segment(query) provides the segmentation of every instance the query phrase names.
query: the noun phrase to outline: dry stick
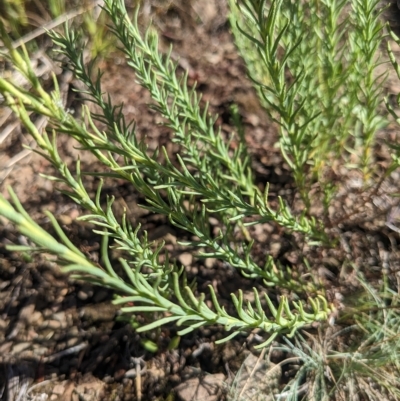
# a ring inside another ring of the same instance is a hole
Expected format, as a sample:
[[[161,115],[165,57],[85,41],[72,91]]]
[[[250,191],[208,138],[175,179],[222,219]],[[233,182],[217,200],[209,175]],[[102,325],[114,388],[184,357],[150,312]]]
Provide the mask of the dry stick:
[[[82,343],[64,350],[57,353],[44,358],[44,362],[47,363],[51,363],[58,359],[62,358],[62,357],[70,355],[75,354],[86,348],[87,348],[88,344],[86,342]]]
[[[259,364],[261,359],[263,359],[264,356],[266,351],[266,348],[264,348],[261,353],[249,376],[246,381],[239,395],[239,397],[238,399],[240,400],[250,380],[254,374]]]
[[[141,380],[141,364],[144,363],[143,359],[141,358],[131,358],[132,362],[135,364],[136,374],[135,381],[136,393],[136,397],[138,401],[141,401],[142,397]]]
[[[137,362],[136,365],[136,376],[135,380],[136,388],[136,394],[138,401],[141,401],[142,396],[141,385],[141,376],[140,371],[141,367],[140,366],[140,362]]]
[[[35,389],[41,386],[47,385],[47,384],[51,383],[53,379],[48,379],[50,380],[45,380],[41,382],[37,383],[33,385],[28,389],[26,394],[28,395]]]

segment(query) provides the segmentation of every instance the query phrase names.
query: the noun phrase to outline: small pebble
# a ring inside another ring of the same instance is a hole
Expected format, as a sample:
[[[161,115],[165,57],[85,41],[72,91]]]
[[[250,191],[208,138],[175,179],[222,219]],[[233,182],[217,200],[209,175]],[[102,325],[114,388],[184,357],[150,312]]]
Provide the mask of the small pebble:
[[[35,356],[43,356],[47,354],[48,354],[49,350],[47,347],[39,346],[39,344],[34,344],[33,347]]]
[[[56,320],[62,323],[66,321],[66,316],[64,311],[63,311],[53,314],[52,319]]]
[[[42,314],[45,319],[50,317],[53,313],[54,312],[50,309],[44,309],[42,313]]]
[[[25,322],[29,322],[30,319],[35,310],[35,297],[30,297],[30,298],[27,304],[20,310],[19,315],[19,319]]]
[[[78,292],[77,296],[80,300],[84,301],[88,299],[89,298],[89,294],[81,290],[81,291]]]
[[[61,328],[61,324],[59,321],[55,320],[50,320],[43,322],[43,323],[40,327],[41,329],[45,329],[47,328],[52,330],[56,330],[60,328]]]
[[[193,256],[191,253],[185,252],[187,253],[182,253],[178,258],[182,265],[186,267],[191,265],[193,261]]]
[[[77,295],[80,300],[86,300],[92,297],[94,293],[94,289],[91,286],[87,285],[83,285],[81,289],[78,293]]]
[[[211,269],[212,268],[216,265],[217,259],[215,258],[207,258],[206,260],[205,258],[204,264],[207,269]]]
[[[66,348],[69,348],[74,346],[78,344],[79,341],[80,343],[80,338],[75,337],[71,337],[73,338],[68,339],[66,343]],[[72,335],[70,332],[69,335]]]
[[[44,320],[41,312],[37,311],[36,311],[32,313],[32,314],[29,318],[29,324],[34,325],[40,326],[43,322]]]
[[[109,375],[106,375],[103,379],[103,381],[107,384],[113,383],[114,382],[114,378]]]
[[[21,343],[17,343],[14,347],[13,345],[12,352],[14,354],[18,354],[25,350],[29,348],[31,344],[28,342],[23,342]]]
[[[8,319],[0,319],[0,330],[4,330],[7,326],[8,328],[9,323],[10,323]]]
[[[61,384],[56,384],[53,389],[52,392],[54,394],[60,395],[64,394],[65,389],[65,385],[60,383]]]

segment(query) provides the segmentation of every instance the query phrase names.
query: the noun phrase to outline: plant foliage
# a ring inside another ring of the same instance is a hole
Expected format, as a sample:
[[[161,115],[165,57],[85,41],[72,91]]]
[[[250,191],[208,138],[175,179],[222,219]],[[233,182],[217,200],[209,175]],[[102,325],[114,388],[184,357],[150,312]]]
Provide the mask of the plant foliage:
[[[291,169],[303,204],[303,212],[293,212],[281,197],[275,209],[269,203],[268,184],[263,192],[255,183],[244,136],[238,135],[239,146],[233,149],[215,125],[216,117],[209,114],[207,105],[201,107],[201,97],[187,85],[187,75],[180,76],[170,54],[160,54],[157,34],[151,27],[142,34],[139,29],[137,11],[133,20],[129,18],[123,0],[104,0],[104,11],[111,22],[110,28],[135,75],[137,82],[149,91],[153,100],[152,108],[163,117],[163,124],[172,131],[172,140],[181,147],[175,164],[163,147],[149,153],[145,142],[139,140],[134,126],[125,120],[122,105],[115,105],[102,89],[101,74],[94,71],[94,63],[84,63],[85,42],[80,33],[66,25],[63,33],[51,32],[51,37],[61,59],[83,85],[82,95],[97,105],[99,112],[93,113],[84,105],[82,115],[77,119],[63,105],[56,78],[53,91],[48,93],[33,72],[27,52],[15,49],[4,25],[0,23],[0,36],[7,50],[3,55],[25,78],[32,87],[30,91],[6,78],[0,78],[0,93],[38,145],[38,152],[52,164],[58,174],[47,178],[59,183],[61,192],[71,198],[88,213],[79,218],[95,225],[95,233],[102,236],[102,266],[93,264],[70,242],[52,215],[48,215],[59,237],[58,241],[32,221],[10,188],[11,202],[0,196],[0,214],[14,223],[37,247],[12,247],[16,250],[41,251],[57,255],[64,271],[84,280],[116,290],[116,301],[127,314],[151,313],[155,320],[137,329],[142,332],[173,323],[179,327],[178,335],[184,335],[204,325],[219,324],[228,331],[225,341],[242,332],[259,329],[268,334],[260,347],[264,347],[280,334],[292,337],[297,330],[327,319],[334,310],[316,283],[292,278],[290,269],[279,265],[269,255],[261,266],[252,256],[252,241],[235,244],[231,236],[236,228],[244,230],[250,225],[273,222],[288,231],[301,234],[313,245],[331,242],[318,216],[312,216],[311,206],[319,200],[312,197],[311,190],[317,183],[326,213],[336,191],[331,175],[338,163],[362,170],[367,184],[374,175],[373,143],[377,132],[388,123],[382,111],[383,100],[381,94],[384,77],[376,73],[380,60],[378,50],[383,38],[383,26],[379,18],[378,2],[369,0],[338,1],[334,0],[288,1],[230,0],[232,30],[262,104],[280,131],[279,145],[285,160]],[[151,243],[146,233],[141,234],[139,226],[132,226],[125,214],[119,222],[113,211],[113,199],[109,198],[105,207],[101,201],[103,179],[118,179],[129,183],[145,200],[144,209],[167,217],[172,225],[188,233],[191,239],[183,244],[197,250],[198,258],[215,258],[238,270],[243,276],[263,284],[263,290],[254,288],[254,302],[245,301],[241,288],[231,296],[232,306],[226,309],[211,285],[208,294],[200,294],[188,284],[184,273],[170,258],[163,246]],[[82,172],[79,159],[74,173],[57,152],[57,139],[62,133],[74,139],[82,150],[90,152],[104,165],[104,172]],[[96,175],[100,180],[95,198],[91,198],[85,187],[86,175]],[[48,118],[47,130],[41,133],[31,121],[31,113]],[[293,297],[281,295],[278,303],[269,296],[271,286]],[[219,221],[220,235],[213,235],[208,222],[211,217]],[[117,261],[109,259],[110,247],[121,250],[123,256]]]

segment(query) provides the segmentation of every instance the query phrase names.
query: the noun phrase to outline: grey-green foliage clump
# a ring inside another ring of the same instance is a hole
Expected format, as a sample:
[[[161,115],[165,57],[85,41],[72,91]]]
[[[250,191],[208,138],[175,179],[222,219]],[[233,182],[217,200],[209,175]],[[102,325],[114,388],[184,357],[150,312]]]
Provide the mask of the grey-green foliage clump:
[[[246,62],[249,72],[265,108],[280,127],[280,145],[282,153],[292,170],[305,206],[309,208],[313,201],[309,194],[312,184],[318,181],[326,210],[334,193],[332,186],[332,168],[342,164],[362,169],[367,180],[373,174],[373,146],[376,133],[388,123],[381,111],[383,77],[375,73],[380,62],[379,49],[383,36],[383,24],[379,18],[378,1],[285,1],[281,0],[268,2],[247,0],[238,2],[240,7],[235,9],[235,0],[230,0],[232,25],[237,45]]]
[[[194,89],[188,90],[186,76],[179,78],[169,54],[159,54],[157,33],[149,29],[143,35],[138,28],[137,17],[131,22],[122,0],[105,0],[104,9],[111,21],[111,27],[139,83],[149,91],[154,101],[153,107],[164,119],[180,149],[177,165],[171,162],[164,148],[150,154],[145,143],[138,140],[134,126],[127,124],[121,109],[102,93],[101,76],[94,78],[92,68],[84,63],[82,37],[67,26],[64,33],[51,33],[52,40],[74,74],[87,88],[82,92],[100,107],[96,115],[84,107],[81,119],[74,118],[63,106],[58,87],[49,95],[31,69],[28,55],[15,49],[3,25],[0,33],[7,50],[5,56],[32,85],[30,92],[6,79],[0,77],[0,92],[38,144],[39,151],[58,171],[57,177],[47,177],[61,183],[62,191],[88,212],[80,218],[96,225],[94,232],[102,236],[102,266],[93,265],[65,236],[53,217],[49,215],[60,238],[60,243],[38,226],[26,213],[10,189],[13,204],[0,197],[0,213],[11,221],[42,250],[57,255],[66,272],[72,272],[77,277],[116,290],[116,304],[135,303],[121,311],[132,313],[153,313],[154,321],[139,328],[143,332],[172,322],[179,327],[178,335],[183,335],[207,324],[220,324],[229,332],[225,341],[242,332],[258,328],[268,334],[262,348],[280,334],[293,335],[299,328],[327,319],[334,310],[315,284],[292,279],[291,272],[267,256],[264,265],[257,264],[252,256],[252,242],[235,245],[231,238],[236,226],[245,231],[249,225],[273,222],[291,232],[301,233],[313,244],[329,241],[322,225],[309,213],[313,199],[308,195],[312,184],[318,180],[327,208],[335,190],[327,178],[334,159],[340,158],[343,163],[355,162],[367,177],[372,171],[372,146],[375,134],[386,122],[379,112],[381,79],[374,74],[378,61],[376,53],[383,35],[376,8],[377,2],[352,1],[350,15],[346,18],[345,2],[317,1],[304,2],[243,0],[236,5],[231,0],[231,21],[236,40],[266,110],[280,127],[280,144],[283,156],[291,168],[304,204],[304,213],[293,213],[282,198],[275,210],[268,203],[268,184],[262,193],[254,181],[244,138],[239,136],[239,146],[234,150],[224,140],[212,117],[200,105],[200,99]],[[232,295],[232,308],[227,312],[211,285],[208,294],[197,294],[182,272],[168,256],[160,258],[164,245],[156,246],[124,217],[119,222],[113,212],[111,199],[103,206],[100,201],[102,188],[101,183],[93,200],[86,191],[78,160],[74,175],[57,152],[57,136],[61,133],[74,138],[81,148],[90,152],[105,166],[105,173],[95,173],[98,177],[124,179],[146,199],[145,209],[168,217],[171,224],[189,233],[194,239],[183,244],[198,249],[197,256],[201,258],[216,258],[227,263],[249,279],[257,279],[264,284],[265,291],[254,290],[254,303],[245,301],[241,290]],[[123,278],[115,272],[115,261],[108,260],[109,246],[122,250],[125,256],[118,261],[124,272]],[[40,133],[30,119],[29,112],[48,117],[48,132]],[[286,296],[281,296],[278,305],[267,296],[270,287],[293,293],[295,301],[290,302]],[[221,229],[217,237],[210,232],[209,217],[218,219]],[[304,302],[306,291],[315,296]],[[100,130],[95,122],[100,122],[104,129]]]

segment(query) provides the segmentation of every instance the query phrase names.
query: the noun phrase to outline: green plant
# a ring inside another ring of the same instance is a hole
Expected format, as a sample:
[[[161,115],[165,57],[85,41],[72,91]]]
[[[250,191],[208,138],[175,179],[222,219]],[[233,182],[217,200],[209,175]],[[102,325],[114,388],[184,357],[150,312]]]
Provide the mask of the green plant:
[[[305,333],[306,339],[298,332],[293,342],[285,338],[284,343],[276,348],[288,354],[288,358],[282,361],[281,365],[292,363],[299,365],[294,376],[276,398],[289,400],[362,400],[399,399],[400,393],[398,380],[399,372],[400,339],[399,334],[398,294],[389,289],[386,283],[381,289],[375,289],[360,276],[359,279],[363,289],[354,301],[352,306],[345,310],[335,328],[329,328],[326,333],[319,329],[317,333],[311,334]]]
[[[366,180],[373,174],[373,143],[376,133],[388,123],[380,108],[383,98],[381,94],[384,75],[377,76],[376,71],[380,61],[379,49],[383,36],[383,25],[379,18],[378,1],[298,1],[294,2],[281,0],[268,2],[253,0],[238,1],[240,8],[235,8],[235,0],[230,0],[233,32],[240,52],[246,62],[249,74],[254,83],[262,103],[267,111],[280,128],[280,149],[292,172],[307,210],[318,200],[310,198],[310,190],[316,181],[319,186],[318,196],[323,196],[325,211],[335,193],[332,170],[340,164],[362,169]]]
[[[223,341],[255,328],[263,330],[268,335],[260,347],[264,347],[281,334],[291,337],[300,329],[329,318],[334,309],[327,301],[317,282],[293,278],[290,269],[279,265],[269,255],[261,266],[252,258],[252,242],[235,242],[233,236],[236,227],[245,233],[248,226],[272,221],[288,231],[302,234],[311,245],[328,244],[332,239],[320,222],[321,215],[312,216],[311,206],[319,201],[310,192],[316,182],[319,186],[326,214],[336,192],[331,177],[335,162],[363,170],[366,186],[374,175],[372,150],[376,132],[387,124],[379,105],[383,78],[375,75],[379,59],[377,52],[383,36],[376,1],[352,0],[349,18],[345,15],[346,2],[316,0],[308,2],[242,0],[238,10],[231,0],[231,19],[238,46],[248,65],[249,72],[266,110],[279,125],[282,154],[293,173],[303,204],[301,210],[292,211],[281,197],[275,210],[269,203],[268,184],[263,192],[255,183],[243,135],[238,135],[238,147],[232,148],[215,126],[216,118],[208,116],[207,105],[202,109],[195,89],[187,89],[187,74],[179,78],[170,54],[160,55],[157,32],[149,28],[143,36],[138,29],[137,16],[131,22],[122,0],[104,0],[104,10],[111,22],[111,28],[140,84],[149,91],[154,102],[152,106],[163,118],[180,150],[174,162],[163,147],[150,155],[144,142],[138,140],[134,127],[125,121],[121,108],[103,95],[100,73],[96,76],[92,64],[86,65],[83,58],[84,38],[66,25],[64,35],[53,31],[50,35],[60,54],[68,60],[67,66],[86,88],[81,92],[98,106],[100,112],[92,113],[84,106],[81,118],[75,118],[64,108],[56,79],[51,95],[44,89],[32,70],[27,52],[16,50],[4,26],[0,24],[0,35],[7,49],[5,56],[32,86],[31,92],[5,78],[0,78],[0,92],[39,146],[38,152],[52,164],[58,175],[47,177],[59,183],[61,191],[89,213],[80,218],[95,225],[95,233],[102,236],[102,266],[94,265],[70,242],[52,216],[48,215],[59,237],[59,242],[34,222],[24,210],[11,189],[9,191],[13,204],[0,196],[0,214],[16,224],[19,230],[36,244],[37,248],[13,246],[14,250],[50,252],[58,257],[67,274],[116,290],[116,304],[135,303],[121,308],[126,313],[152,313],[155,320],[136,329],[141,332],[173,323],[180,328],[178,335],[184,335],[206,324],[220,324],[229,332]],[[244,277],[259,280],[253,303],[246,301],[240,288],[232,297],[232,308],[226,311],[211,285],[208,295],[196,293],[195,286],[188,284],[185,275],[163,248],[150,242],[146,233],[140,234],[140,226],[132,227],[125,214],[119,222],[113,213],[113,199],[108,199],[106,207],[100,203],[103,179],[117,179],[126,181],[145,198],[144,208],[167,217],[172,225],[190,234],[194,239],[180,243],[196,249],[198,258],[216,258],[238,270]],[[81,172],[79,159],[74,174],[57,152],[57,138],[61,133],[75,139],[82,150],[91,152],[106,168],[105,172]],[[92,199],[85,188],[85,175],[100,177],[97,195]],[[40,133],[31,120],[30,113],[48,117],[48,132]],[[267,290],[273,286],[282,292],[278,303],[271,300]],[[220,233],[216,236],[211,233],[209,225],[210,216],[219,222]],[[110,247],[119,249],[123,255],[117,262],[109,259]]]
[[[105,1],[105,9],[113,23],[113,32],[121,42],[129,64],[135,71],[137,80],[149,90],[156,104],[152,106],[167,120],[165,124],[174,131],[174,140],[182,147],[177,166],[173,164],[163,148],[164,163],[160,162],[159,151],[149,156],[145,144],[137,140],[134,129],[126,124],[120,107],[114,105],[102,95],[100,76],[93,81],[91,68],[84,65],[82,52],[81,37],[67,27],[64,35],[52,33],[52,40],[69,60],[69,66],[75,76],[87,86],[85,93],[102,109],[100,114],[91,114],[86,107],[81,120],[74,119],[62,106],[56,81],[54,93],[48,94],[33,73],[27,55],[14,49],[3,27],[1,33],[9,52],[7,57],[32,85],[33,91],[29,92],[4,79],[0,79],[0,91],[40,147],[40,153],[59,171],[59,177],[48,177],[64,185],[62,191],[90,212],[84,218],[99,227],[94,231],[104,237],[102,252],[104,270],[82,261],[82,255],[66,238],[52,219],[65,246],[56,243],[28,217],[14,197],[15,209],[2,197],[2,212],[41,247],[56,254],[68,264],[63,271],[79,273],[78,277],[115,289],[121,295],[116,302],[120,304],[134,302],[136,306],[121,308],[126,312],[151,312],[165,316],[137,330],[144,331],[172,322],[186,327],[178,332],[182,335],[205,324],[221,324],[230,332],[228,339],[248,329],[261,328],[269,334],[268,343],[280,333],[291,335],[300,327],[326,318],[331,309],[322,294],[310,299],[307,307],[301,301],[289,303],[287,297],[282,296],[277,308],[267,295],[254,290],[255,301],[253,305],[245,301],[241,291],[231,297],[238,316],[231,316],[222,308],[212,287],[209,296],[212,308],[205,301],[205,295],[196,298],[180,269],[167,257],[163,263],[159,257],[163,245],[155,249],[145,234],[139,237],[139,227],[132,228],[125,215],[120,223],[113,215],[111,198],[104,211],[100,203],[101,183],[94,201],[86,192],[78,161],[75,178],[58,154],[56,145],[57,135],[63,132],[78,141],[82,149],[90,151],[108,168],[108,172],[96,174],[105,178],[119,178],[127,181],[146,198],[145,209],[168,216],[170,223],[199,238],[184,244],[199,248],[198,256],[217,258],[240,270],[245,277],[262,279],[266,286],[277,286],[302,293],[307,284],[291,279],[289,271],[276,265],[270,256],[262,267],[258,266],[251,257],[251,244],[232,245],[231,237],[234,227],[271,221],[319,240],[326,237],[315,221],[304,216],[296,218],[281,199],[279,210],[272,210],[268,203],[268,189],[263,194],[253,182],[244,141],[234,152],[214,127],[215,120],[207,115],[207,108],[202,111],[195,90],[187,90],[186,77],[178,78],[170,56],[161,56],[158,50],[157,35],[149,29],[143,38],[139,33],[137,23],[130,22],[122,1]],[[130,257],[119,261],[126,274],[126,282],[116,274],[107,255],[109,238],[114,241],[113,245],[126,253]],[[51,135],[39,133],[29,119],[28,110],[46,116],[53,131]],[[209,215],[217,218],[221,225],[221,234],[215,238],[211,235],[208,223]],[[102,132],[95,126],[95,120],[107,127]]]
[[[22,26],[27,25],[27,17],[25,11],[24,4],[22,0],[5,0],[0,6],[0,11],[1,15],[5,18],[10,26],[16,31]]]

